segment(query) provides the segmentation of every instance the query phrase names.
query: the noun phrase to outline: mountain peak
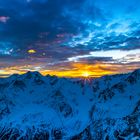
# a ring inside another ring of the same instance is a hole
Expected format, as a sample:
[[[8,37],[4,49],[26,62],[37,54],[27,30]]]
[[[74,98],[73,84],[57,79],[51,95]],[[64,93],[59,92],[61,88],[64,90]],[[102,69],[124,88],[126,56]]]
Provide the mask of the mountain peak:
[[[132,74],[139,74],[140,76],[140,69],[137,69],[133,71]]]
[[[34,77],[43,77],[43,75],[40,75],[42,74],[37,71],[35,71],[31,72],[33,71],[29,71],[23,75],[25,76],[25,77],[29,79],[33,78]]]

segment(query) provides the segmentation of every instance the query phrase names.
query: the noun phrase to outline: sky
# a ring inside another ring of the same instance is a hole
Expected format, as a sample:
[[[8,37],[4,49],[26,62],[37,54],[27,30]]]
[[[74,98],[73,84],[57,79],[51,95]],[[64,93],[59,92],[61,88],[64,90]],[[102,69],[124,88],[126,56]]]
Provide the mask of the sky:
[[[38,71],[45,75],[49,74],[64,77],[79,77],[84,76],[95,77],[99,77],[104,75],[120,73],[126,73],[138,68],[140,68],[140,7],[139,9],[140,1],[138,0],[0,0],[0,77],[6,77],[15,73],[22,74],[28,71]]]

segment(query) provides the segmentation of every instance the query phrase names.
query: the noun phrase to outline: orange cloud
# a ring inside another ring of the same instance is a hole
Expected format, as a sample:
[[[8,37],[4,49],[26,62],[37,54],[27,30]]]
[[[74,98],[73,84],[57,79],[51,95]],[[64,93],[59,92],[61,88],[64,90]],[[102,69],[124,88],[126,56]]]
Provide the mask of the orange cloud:
[[[59,66],[56,68],[50,69],[40,68],[38,71],[43,75],[47,75],[47,74],[51,75],[55,75],[59,77],[81,77],[85,76],[92,77],[100,77],[106,75],[110,75],[120,73],[124,73],[132,71],[138,68],[140,68],[140,65],[138,64],[122,64],[124,65],[118,64],[114,64],[98,63],[94,64],[76,63],[71,63],[66,67],[68,68],[64,67],[64,68]],[[36,66],[30,65],[26,65],[24,66],[20,66],[10,67],[4,68],[0,70],[0,76],[2,77],[11,75],[15,73],[19,74],[23,74],[27,72],[28,71],[36,71]],[[57,69],[58,68],[60,69]]]

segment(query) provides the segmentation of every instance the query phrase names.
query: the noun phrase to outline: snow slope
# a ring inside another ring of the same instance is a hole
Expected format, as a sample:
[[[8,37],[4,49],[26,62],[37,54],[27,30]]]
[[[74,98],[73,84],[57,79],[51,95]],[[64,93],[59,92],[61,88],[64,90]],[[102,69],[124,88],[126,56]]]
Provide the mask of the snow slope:
[[[84,140],[89,139],[93,140],[102,139],[128,139],[132,137],[140,137],[140,132],[139,128],[140,124],[139,122],[140,96],[140,70],[137,70],[132,73],[108,76],[106,76],[96,79],[90,79],[90,81],[83,79],[76,79],[60,78],[53,76],[43,76],[37,72],[29,72],[23,75],[13,75],[8,78],[0,79],[0,139],[26,139],[42,139],[40,140],[49,139],[59,139],[59,140],[63,139]],[[133,123],[133,128],[131,128],[131,120]]]

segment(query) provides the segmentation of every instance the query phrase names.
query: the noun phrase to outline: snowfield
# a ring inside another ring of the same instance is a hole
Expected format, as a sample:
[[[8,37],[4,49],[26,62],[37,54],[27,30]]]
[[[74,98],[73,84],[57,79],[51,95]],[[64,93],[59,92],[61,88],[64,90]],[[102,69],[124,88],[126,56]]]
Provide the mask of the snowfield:
[[[25,74],[21,75],[13,75],[7,78],[1,78],[0,81],[0,140],[62,140],[123,140],[140,139],[140,70],[137,70],[131,73],[106,76],[100,78],[87,80],[83,79],[78,79],[60,78],[53,76],[43,76],[37,72],[29,72]]]

